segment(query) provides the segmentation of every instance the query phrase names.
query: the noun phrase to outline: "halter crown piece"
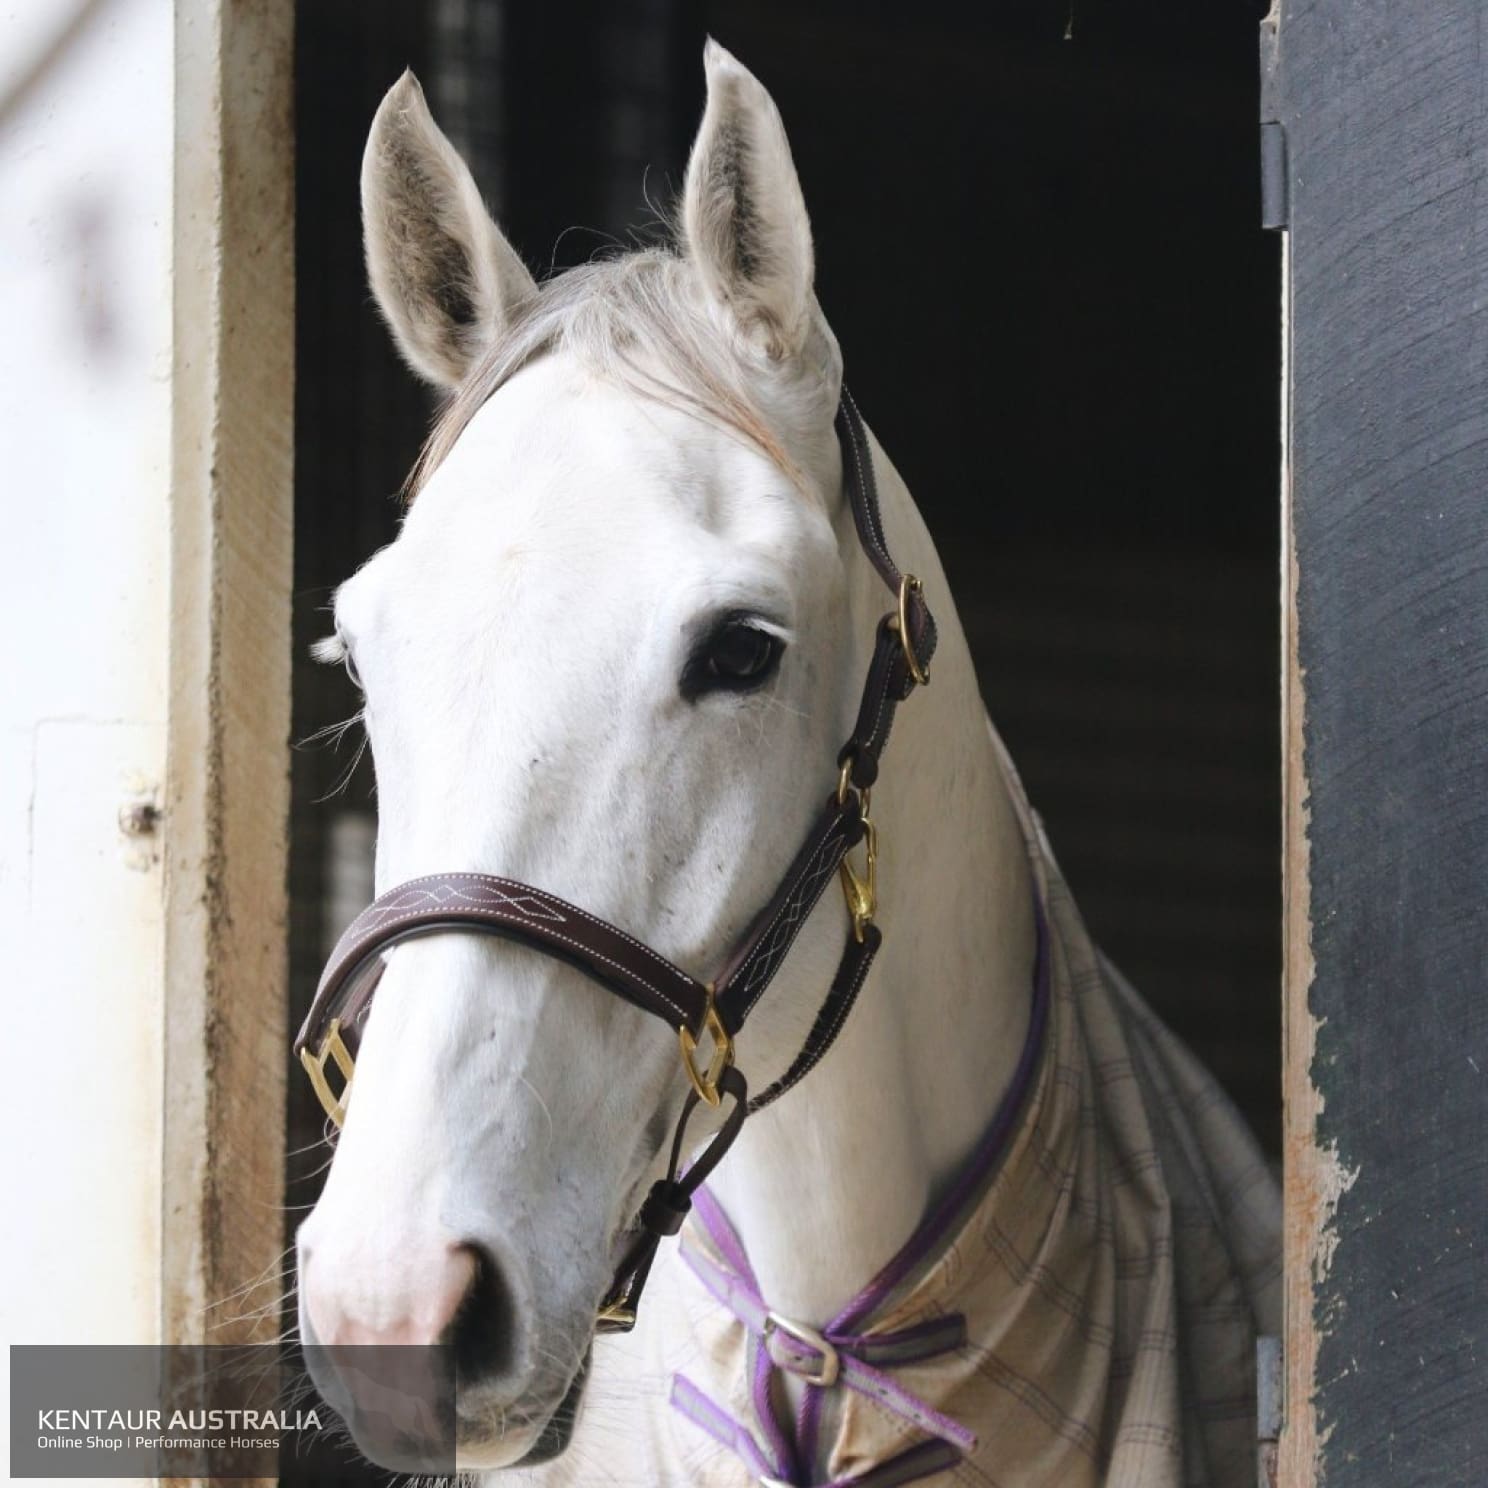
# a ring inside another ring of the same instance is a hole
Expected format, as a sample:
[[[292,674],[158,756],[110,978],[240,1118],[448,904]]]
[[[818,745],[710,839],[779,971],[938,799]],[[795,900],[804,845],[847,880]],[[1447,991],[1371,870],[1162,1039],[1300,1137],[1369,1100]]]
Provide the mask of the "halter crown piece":
[[[575,966],[607,990],[667,1023],[676,1033],[689,1088],[675,1132],[666,1177],[654,1184],[640,1211],[633,1241],[598,1312],[598,1332],[629,1331],[661,1237],[678,1234],[696,1191],[718,1165],[749,1113],[779,1098],[809,1072],[829,1050],[850,1010],[883,937],[875,921],[878,835],[869,814],[870,794],[898,705],[927,677],[938,634],[918,578],[899,571],[886,546],[871,455],[860,413],[845,389],[834,421],[842,452],[845,491],[860,542],[895,601],[880,623],[854,730],[838,754],[838,780],[776,890],[711,981],[700,981],[628,933],[535,886],[479,872],[449,872],[409,880],[382,894],[349,925],[330,956],[294,1047],[328,1116],[339,1129],[345,1118],[360,1034],[384,966],[383,953],[405,939],[464,930],[515,940]],[[734,1060],[734,1038],[780,968],[798,932],[835,873],[840,878],[850,919],[840,964],[805,1042],[784,1074],[753,1100]],[[726,1095],[732,1106],[706,1148],[682,1173],[687,1123],[700,1102],[718,1108]],[[861,842],[866,852],[861,873],[848,856]],[[339,1092],[331,1084],[332,1065],[341,1078]]]

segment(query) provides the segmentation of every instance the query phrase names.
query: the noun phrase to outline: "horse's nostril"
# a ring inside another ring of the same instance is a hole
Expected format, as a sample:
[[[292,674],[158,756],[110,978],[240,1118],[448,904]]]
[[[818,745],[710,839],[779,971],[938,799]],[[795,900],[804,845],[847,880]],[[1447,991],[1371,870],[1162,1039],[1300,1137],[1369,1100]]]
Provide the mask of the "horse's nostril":
[[[479,1245],[469,1244],[462,1248],[476,1261],[473,1280],[441,1341],[452,1349],[459,1379],[468,1382],[506,1375],[513,1370],[517,1356],[517,1314],[512,1293],[501,1267],[489,1251]]]

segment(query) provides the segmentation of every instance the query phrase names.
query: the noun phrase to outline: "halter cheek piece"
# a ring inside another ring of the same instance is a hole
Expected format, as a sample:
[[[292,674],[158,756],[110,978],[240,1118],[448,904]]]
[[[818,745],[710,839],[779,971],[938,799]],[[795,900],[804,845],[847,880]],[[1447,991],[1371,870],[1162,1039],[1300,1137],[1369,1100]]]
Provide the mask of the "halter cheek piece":
[[[898,704],[927,679],[937,633],[918,578],[899,572],[887,550],[864,423],[845,389],[836,417],[846,493],[861,544],[897,602],[881,621],[853,733],[838,754],[839,779],[769,903],[761,910],[712,982],[701,982],[626,932],[541,889],[484,873],[454,872],[409,880],[382,894],[350,924],[329,959],[294,1047],[331,1121],[342,1126],[359,1037],[389,948],[414,937],[460,929],[509,938],[574,965],[600,985],[676,1029],[689,1087],[674,1137],[666,1176],[654,1185],[640,1211],[637,1232],[598,1315],[598,1331],[629,1330],[660,1239],[680,1230],[695,1190],[707,1179],[734,1140],[747,1114],[776,1100],[807,1074],[827,1052],[850,1011],[882,939],[875,918],[877,833],[869,814],[870,794]],[[835,873],[840,878],[851,919],[840,964],[803,1047],[783,1075],[752,1101],[734,1058],[733,1040],[787,956],[794,939]],[[717,1108],[727,1095],[732,1108],[706,1148],[680,1176],[687,1122],[700,1101]],[[861,874],[848,856],[861,842],[866,854]],[[341,1077],[339,1095],[327,1074],[332,1064]]]

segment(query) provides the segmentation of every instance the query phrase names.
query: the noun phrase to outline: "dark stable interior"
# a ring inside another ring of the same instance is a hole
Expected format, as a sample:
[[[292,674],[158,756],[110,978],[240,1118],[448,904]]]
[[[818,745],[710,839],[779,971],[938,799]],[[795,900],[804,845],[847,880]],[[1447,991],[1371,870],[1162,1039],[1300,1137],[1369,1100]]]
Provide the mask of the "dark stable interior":
[[[1279,1149],[1280,876],[1278,667],[1279,241],[1259,229],[1255,5],[1117,4],[1112,0],[880,3],[875,0],[573,0],[560,7],[486,0],[315,0],[298,17],[298,300],[295,730],[301,740],[357,709],[349,682],[307,658],[334,586],[397,531],[399,490],[434,403],[397,360],[369,298],[361,261],[357,174],[367,127],[383,91],[411,65],[506,232],[538,274],[654,233],[677,188],[703,100],[702,40],[712,33],[758,74],[782,109],[813,222],[819,296],[841,342],[853,393],[915,495],[938,542],[978,663],[984,693],[1097,940],[1169,1023],[1219,1075],[1272,1153]],[[294,1020],[304,1012],[330,939],[369,892],[373,783],[365,760],[330,798],[356,748],[295,751],[291,943]],[[323,1159],[318,1107],[298,1071],[291,1078],[290,1225],[313,1200]],[[286,1462],[285,1482],[383,1482],[386,1473]]]

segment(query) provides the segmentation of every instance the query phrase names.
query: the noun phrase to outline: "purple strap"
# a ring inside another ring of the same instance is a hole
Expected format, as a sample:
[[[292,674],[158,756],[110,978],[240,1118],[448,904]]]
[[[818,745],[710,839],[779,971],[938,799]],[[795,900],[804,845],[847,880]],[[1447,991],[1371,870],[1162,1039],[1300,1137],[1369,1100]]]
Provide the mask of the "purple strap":
[[[798,1375],[816,1376],[829,1356],[804,1339],[772,1328],[768,1307],[752,1282],[714,1263],[690,1238],[684,1238],[680,1254],[711,1294],[740,1320],[753,1337],[763,1341],[773,1366]],[[828,1331],[822,1335],[837,1361],[839,1383],[875,1401],[899,1419],[957,1447],[963,1453],[975,1450],[977,1439],[975,1434],[914,1396],[860,1356],[871,1341],[858,1336]],[[936,1319],[890,1336],[890,1344],[898,1349],[898,1362],[910,1362],[948,1352],[965,1340],[964,1319],[957,1315]]]
[[[775,1367],[807,1378],[821,1374],[829,1355],[809,1340],[775,1326],[738,1235],[706,1188],[696,1191],[694,1214],[722,1263],[684,1233],[681,1256],[708,1291],[742,1323],[754,1342],[754,1407],[772,1454],[768,1458],[751,1432],[680,1374],[675,1376],[671,1402],[712,1437],[738,1454],[763,1483],[799,1482],[796,1464],[816,1459],[822,1404],[828,1389],[839,1385],[859,1392],[930,1437],[861,1476],[833,1480],[823,1488],[895,1488],[947,1470],[976,1448],[975,1434],[895,1383],[880,1366],[907,1363],[949,1352],[965,1341],[965,1317],[948,1314],[891,1334],[871,1334],[866,1325],[904,1282],[934,1256],[977,1200],[1008,1143],[1034,1081],[1048,1023],[1050,996],[1049,934],[1043,906],[1035,899],[1037,942],[1032,1006],[1026,1038],[1011,1081],[989,1126],[954,1183],[886,1267],[819,1331],[837,1365],[833,1386],[807,1385],[791,1443],[780,1428],[770,1397],[771,1376]]]
[[[749,1431],[687,1378],[675,1374],[670,1399],[671,1405],[721,1445],[735,1452],[762,1485],[791,1484],[764,1456]],[[960,1450],[939,1439],[924,1441],[865,1473],[835,1478],[821,1488],[897,1488],[954,1468],[962,1457]]]
[[[782,1475],[790,1470],[766,1458],[749,1430],[681,1374],[674,1374],[670,1399],[671,1405],[715,1440],[739,1456],[753,1476],[763,1482],[789,1480]]]

